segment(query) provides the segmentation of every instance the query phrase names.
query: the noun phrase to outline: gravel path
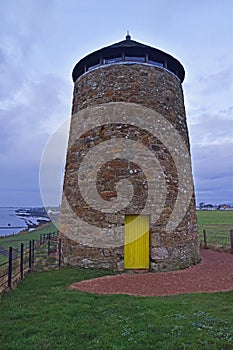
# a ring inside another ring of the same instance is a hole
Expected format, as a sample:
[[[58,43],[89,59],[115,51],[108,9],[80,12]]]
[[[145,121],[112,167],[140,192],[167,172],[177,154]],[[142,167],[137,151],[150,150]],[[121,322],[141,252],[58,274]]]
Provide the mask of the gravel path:
[[[199,292],[212,292],[233,290],[233,253],[217,252],[209,250],[201,250],[202,260],[200,264],[194,266],[184,270],[159,273],[153,273],[135,274],[123,273],[118,275],[102,277],[83,281],[70,285],[72,289],[100,294],[126,294],[138,296],[157,296],[177,294]]]

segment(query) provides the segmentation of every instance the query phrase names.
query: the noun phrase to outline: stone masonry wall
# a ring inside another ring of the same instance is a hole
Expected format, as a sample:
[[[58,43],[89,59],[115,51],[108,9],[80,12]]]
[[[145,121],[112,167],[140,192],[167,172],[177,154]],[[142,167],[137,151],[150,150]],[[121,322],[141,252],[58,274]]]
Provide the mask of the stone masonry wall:
[[[99,267],[118,270],[124,270],[124,218],[126,214],[140,214],[150,215],[150,270],[163,271],[183,268],[197,263],[200,259],[199,245],[188,135],[182,89],[179,79],[173,74],[164,69],[144,64],[115,64],[102,67],[86,73],[79,77],[74,86],[73,106],[61,211],[60,229],[62,238],[64,263],[87,267]]]

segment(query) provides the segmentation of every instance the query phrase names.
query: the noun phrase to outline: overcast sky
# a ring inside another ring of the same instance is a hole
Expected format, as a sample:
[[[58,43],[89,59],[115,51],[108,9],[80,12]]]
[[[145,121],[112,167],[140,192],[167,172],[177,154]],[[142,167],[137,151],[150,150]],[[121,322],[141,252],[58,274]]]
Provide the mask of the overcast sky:
[[[0,0],[0,166],[0,206],[37,206],[42,205],[39,184],[39,177],[41,156],[50,138],[70,115],[73,85],[71,75],[74,65],[85,55],[100,48],[124,39],[128,28],[133,39],[168,52],[179,60],[184,65],[186,76],[183,86],[191,144],[192,160],[197,203],[222,203],[233,202],[233,39],[233,0],[169,0],[125,1],[88,0]],[[65,143],[63,141],[60,153],[63,157]],[[52,204],[58,204],[56,195]]]

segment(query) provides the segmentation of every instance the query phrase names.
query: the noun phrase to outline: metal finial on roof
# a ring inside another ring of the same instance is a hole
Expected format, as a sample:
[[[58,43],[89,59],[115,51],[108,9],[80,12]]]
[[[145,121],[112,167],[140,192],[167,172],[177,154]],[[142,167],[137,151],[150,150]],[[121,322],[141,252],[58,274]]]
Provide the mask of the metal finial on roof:
[[[131,36],[129,34],[129,30],[127,30],[126,40],[131,40]]]

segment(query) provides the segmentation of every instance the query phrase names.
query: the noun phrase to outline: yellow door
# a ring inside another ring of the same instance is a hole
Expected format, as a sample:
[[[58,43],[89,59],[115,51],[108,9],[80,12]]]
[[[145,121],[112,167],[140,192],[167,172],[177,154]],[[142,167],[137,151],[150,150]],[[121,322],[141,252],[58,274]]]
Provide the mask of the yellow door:
[[[124,252],[124,265],[125,269],[149,269],[149,216],[143,215],[125,215],[125,229]]]

